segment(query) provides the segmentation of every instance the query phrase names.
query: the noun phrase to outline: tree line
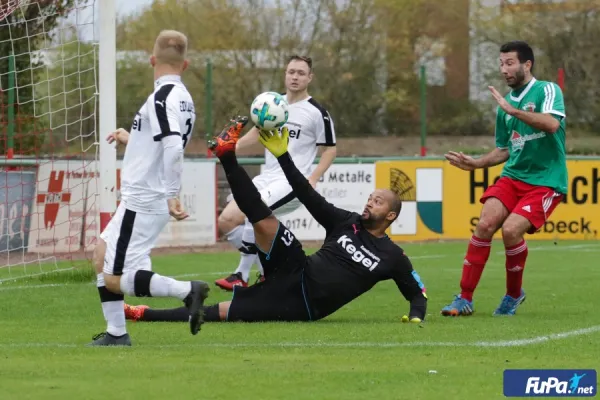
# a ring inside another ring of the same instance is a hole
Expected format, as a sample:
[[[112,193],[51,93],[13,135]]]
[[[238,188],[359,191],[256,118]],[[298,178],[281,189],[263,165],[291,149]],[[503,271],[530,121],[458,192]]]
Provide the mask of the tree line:
[[[549,1],[538,1],[539,8],[511,8],[491,7],[468,0],[446,0],[443,7],[435,0],[278,0],[268,2],[254,0],[155,0],[149,7],[117,21],[117,38],[119,57],[117,69],[117,100],[118,126],[127,127],[153,86],[152,72],[148,59],[156,36],[161,29],[177,29],[189,36],[191,64],[184,78],[196,104],[198,133],[204,133],[205,129],[216,130],[235,112],[246,112],[254,96],[266,90],[282,91],[285,60],[294,53],[313,57],[315,77],[310,89],[311,94],[330,111],[335,120],[338,136],[418,135],[421,122],[420,65],[426,65],[427,129],[431,135],[489,135],[493,132],[494,106],[486,91],[490,84],[507,91],[498,73],[498,48],[504,41],[518,39],[529,41],[536,51],[535,75],[540,79],[556,81],[558,68],[564,68],[566,79],[565,96],[570,129],[590,134],[599,133],[600,92],[600,50],[593,41],[600,33],[600,21],[595,0],[579,2],[580,8],[567,10],[544,6]],[[35,97],[46,100],[37,109],[64,110],[53,119],[62,118],[59,141],[69,137],[69,129],[88,132],[95,121],[81,117],[95,111],[93,104],[84,101],[98,74],[87,74],[97,61],[97,49],[91,44],[68,40],[56,47],[60,61],[40,69],[39,75],[29,73],[31,85],[19,84],[46,95]],[[207,64],[212,64],[211,95],[212,125],[207,127],[206,114]],[[0,51],[4,54],[8,47],[31,45],[31,41],[10,41],[6,30],[0,29]],[[41,7],[31,7],[31,13],[43,11],[43,7],[68,7],[74,0],[60,0]],[[20,12],[10,22],[13,30],[26,28]],[[34,101],[19,106],[20,115],[33,115]],[[37,29],[47,31],[61,21],[53,18]],[[0,57],[0,70],[6,71],[6,57]],[[61,31],[62,35],[77,35],[76,31]],[[27,26],[29,36],[34,37],[34,27]],[[6,88],[6,75],[1,75],[2,88]],[[22,64],[32,63],[22,54]],[[51,96],[62,91],[69,96]],[[33,40],[34,47],[44,44]],[[37,120],[38,126],[50,126]],[[36,86],[35,82],[53,83]],[[0,117],[5,124],[4,111]]]

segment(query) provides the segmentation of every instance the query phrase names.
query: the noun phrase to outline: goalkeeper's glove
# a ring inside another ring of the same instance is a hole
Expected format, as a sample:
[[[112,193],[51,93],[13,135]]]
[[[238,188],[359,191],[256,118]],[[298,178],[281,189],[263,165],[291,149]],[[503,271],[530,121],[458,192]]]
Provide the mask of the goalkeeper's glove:
[[[259,130],[259,140],[267,150],[271,153],[277,158],[284,154],[288,151],[288,144],[289,132],[288,128],[284,126],[281,131],[281,135],[277,130],[270,131],[266,130]]]

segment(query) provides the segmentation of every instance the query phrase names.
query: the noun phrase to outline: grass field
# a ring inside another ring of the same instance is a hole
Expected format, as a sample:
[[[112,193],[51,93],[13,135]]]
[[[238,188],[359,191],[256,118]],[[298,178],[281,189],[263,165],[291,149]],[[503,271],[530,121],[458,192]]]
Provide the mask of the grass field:
[[[429,290],[429,319],[421,325],[400,324],[400,317],[408,311],[408,305],[391,281],[379,284],[373,290],[323,321],[312,323],[286,323],[250,324],[206,323],[198,336],[190,336],[187,323],[127,323],[135,345],[131,348],[87,348],[83,346],[105,327],[92,275],[80,270],[0,284],[0,399],[278,399],[503,399],[502,374],[506,368],[600,368],[600,314],[595,312],[600,306],[600,245],[595,242],[531,242],[524,287],[529,297],[514,317],[491,317],[504,292],[504,258],[500,242],[494,244],[492,255],[475,298],[475,316],[450,320],[439,315],[440,308],[451,300],[457,290],[465,243],[410,244],[404,246]],[[154,258],[154,271],[184,279],[205,279],[211,282],[232,270],[238,259],[235,253],[173,255]],[[180,306],[174,299],[130,299],[131,303],[163,307]],[[213,287],[209,303],[229,299],[229,294]]]

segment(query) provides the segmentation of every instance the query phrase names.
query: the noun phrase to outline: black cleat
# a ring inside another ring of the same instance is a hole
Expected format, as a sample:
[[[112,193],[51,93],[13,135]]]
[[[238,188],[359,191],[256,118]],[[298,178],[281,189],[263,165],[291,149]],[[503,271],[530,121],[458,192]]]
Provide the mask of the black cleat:
[[[200,281],[191,281],[191,290],[187,297],[183,300],[189,311],[190,330],[192,335],[196,335],[204,322],[204,302],[208,295],[210,288],[206,282]]]
[[[130,346],[132,345],[130,337],[128,333],[124,335],[117,337],[110,334],[106,332],[103,332],[93,337],[93,341],[87,344],[86,347],[105,346]]]

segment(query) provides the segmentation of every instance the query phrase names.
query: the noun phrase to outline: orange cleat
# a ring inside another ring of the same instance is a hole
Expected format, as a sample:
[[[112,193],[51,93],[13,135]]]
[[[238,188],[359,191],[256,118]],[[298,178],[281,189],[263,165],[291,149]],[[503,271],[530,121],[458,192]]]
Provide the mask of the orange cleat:
[[[124,306],[125,316],[127,320],[131,320],[136,321],[140,320],[143,317],[145,310],[149,308],[149,306],[145,305],[139,305],[137,306],[125,304]]]
[[[248,284],[242,278],[241,273],[235,273],[237,274],[232,274],[228,277],[219,279],[215,281],[215,284],[222,289],[228,291],[233,291],[233,287],[236,286],[248,287]]]
[[[248,122],[248,117],[244,116],[238,116],[229,123],[218,136],[208,140],[208,147],[218,158],[228,153],[234,152],[242,130]]]

